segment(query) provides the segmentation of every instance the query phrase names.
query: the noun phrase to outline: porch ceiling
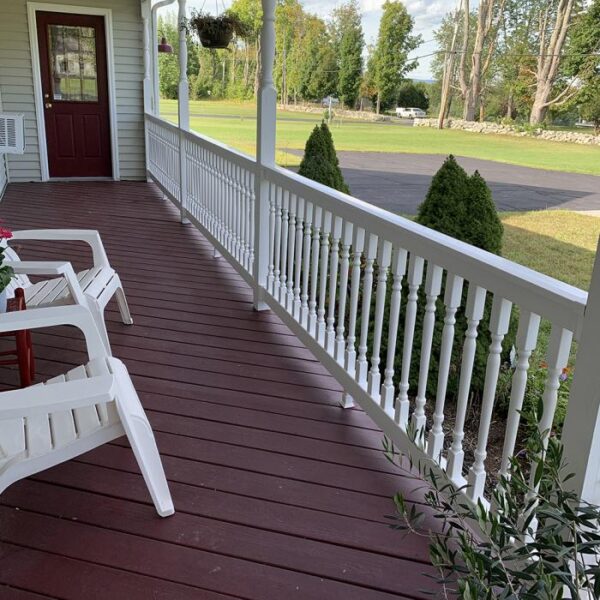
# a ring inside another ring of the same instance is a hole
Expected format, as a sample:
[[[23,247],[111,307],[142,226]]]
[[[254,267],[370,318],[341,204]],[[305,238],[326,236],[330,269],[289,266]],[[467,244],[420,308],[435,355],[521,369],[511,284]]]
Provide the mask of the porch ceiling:
[[[149,183],[56,183],[10,185],[2,205],[2,217],[14,228],[79,227],[100,229],[112,263],[122,276],[135,321],[131,329],[120,324],[115,307],[110,305],[106,317],[115,355],[126,362],[154,428],[178,513],[165,521],[156,518],[132,456],[123,439],[10,487],[0,498],[0,600],[43,597],[84,598],[273,599],[345,599],[424,598],[431,585],[426,539],[393,532],[384,518],[393,512],[391,497],[399,489],[409,494],[413,484],[393,471],[381,453],[381,434],[361,411],[339,409],[340,387],[273,313],[253,313],[251,291],[224,260],[213,258],[212,247],[190,226],[181,226],[177,213]],[[39,378],[48,378],[83,362],[83,341],[70,329],[34,333]],[[82,262],[88,257],[80,246],[38,244],[20,252],[23,258],[59,259],[76,254]],[[1,367],[0,382],[6,388],[16,383],[16,372]]]

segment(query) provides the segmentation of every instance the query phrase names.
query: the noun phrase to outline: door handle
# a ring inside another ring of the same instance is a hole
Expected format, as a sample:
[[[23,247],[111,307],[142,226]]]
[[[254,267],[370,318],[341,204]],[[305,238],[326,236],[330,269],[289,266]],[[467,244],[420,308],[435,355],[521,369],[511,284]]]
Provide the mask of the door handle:
[[[45,103],[45,108],[48,109],[52,108],[53,104],[52,106],[52,103]]]

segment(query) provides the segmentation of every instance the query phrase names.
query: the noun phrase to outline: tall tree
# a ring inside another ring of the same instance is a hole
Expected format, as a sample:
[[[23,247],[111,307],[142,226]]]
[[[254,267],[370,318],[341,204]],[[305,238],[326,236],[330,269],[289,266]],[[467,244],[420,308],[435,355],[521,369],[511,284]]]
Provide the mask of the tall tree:
[[[298,97],[311,100],[319,99],[336,92],[336,78],[331,76],[337,72],[336,57],[328,30],[324,21],[315,15],[306,15],[303,25],[299,41],[292,47],[288,61],[288,87],[294,100]]]
[[[399,88],[406,74],[417,67],[418,62],[408,59],[408,54],[421,43],[421,36],[412,35],[414,21],[407,11],[403,3],[398,0],[387,0],[383,5],[383,13],[379,28],[378,37],[372,60],[373,80],[377,92],[376,109],[378,114],[382,106],[386,107],[391,105],[396,100]]]
[[[530,123],[534,125],[544,122],[549,107],[566,103],[578,92],[574,87],[576,81],[574,77],[556,95],[554,91],[559,74],[563,52],[573,15],[575,0],[548,0],[538,15],[538,21],[537,42],[534,46],[537,56],[537,63],[535,71],[535,93],[530,115]]]
[[[359,94],[363,65],[362,55],[364,46],[364,38],[362,28],[360,10],[358,0],[350,0],[333,10],[331,28],[334,47],[338,59],[337,88],[338,94],[344,105],[353,108],[356,104]]]
[[[477,17],[473,45],[470,49],[471,27],[471,15],[469,5],[469,0],[463,0],[462,16],[463,22],[462,31],[463,35],[459,71],[459,82],[464,104],[463,109],[463,120],[474,121],[477,103],[481,101],[485,78],[488,73],[494,54],[500,20],[503,14],[505,0],[480,0],[477,12]],[[469,70],[466,69],[469,62]]]

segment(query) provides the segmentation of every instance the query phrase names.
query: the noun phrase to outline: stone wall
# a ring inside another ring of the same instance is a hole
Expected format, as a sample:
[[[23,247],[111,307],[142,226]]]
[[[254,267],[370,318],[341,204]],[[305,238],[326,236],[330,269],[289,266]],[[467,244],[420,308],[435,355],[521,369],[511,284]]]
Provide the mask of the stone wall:
[[[533,137],[552,141],[563,142],[567,142],[590,145],[600,145],[600,136],[581,132],[548,130],[540,129],[529,131],[524,131],[513,125],[506,125],[489,122],[473,122],[456,119],[448,119],[446,122],[446,127],[452,129],[458,129],[477,133],[501,135],[509,135],[523,137]],[[438,123],[437,119],[414,119],[414,127],[437,127]]]
[[[334,114],[334,118],[346,118],[375,122],[388,121],[392,119],[389,115],[378,115],[372,112],[348,110],[337,108],[333,105],[332,109]],[[290,104],[285,107],[285,111],[291,111],[308,113],[324,115],[327,108],[313,105],[297,104]]]

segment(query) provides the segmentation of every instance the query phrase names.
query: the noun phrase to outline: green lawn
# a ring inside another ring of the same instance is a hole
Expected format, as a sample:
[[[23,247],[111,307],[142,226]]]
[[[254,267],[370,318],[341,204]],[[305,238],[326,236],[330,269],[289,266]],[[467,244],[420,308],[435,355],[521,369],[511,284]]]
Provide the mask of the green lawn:
[[[409,153],[454,154],[538,168],[600,175],[600,147],[552,142],[521,137],[483,135],[453,130],[439,130],[428,128],[415,128],[386,123],[369,123],[352,120],[336,121],[332,128],[335,143],[338,150]],[[191,122],[192,129],[222,141],[246,153],[254,154],[256,130],[255,105],[249,102],[215,101],[192,101],[190,107],[192,115]],[[302,150],[310,131],[320,119],[321,115],[279,110],[278,114],[277,133],[278,161],[285,166],[297,165],[300,157],[285,152],[288,150]],[[176,120],[176,101],[162,101],[161,112],[167,119]]]
[[[567,211],[548,210],[522,213],[505,213],[501,215],[505,230],[503,246],[503,255],[509,259],[568,283],[587,290],[590,282],[596,248],[600,234],[600,218]]]

